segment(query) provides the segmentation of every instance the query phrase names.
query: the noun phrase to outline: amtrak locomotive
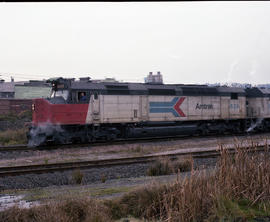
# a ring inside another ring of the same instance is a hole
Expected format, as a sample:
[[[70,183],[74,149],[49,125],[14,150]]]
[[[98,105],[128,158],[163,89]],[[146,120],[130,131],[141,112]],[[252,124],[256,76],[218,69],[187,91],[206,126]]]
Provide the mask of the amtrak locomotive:
[[[248,131],[270,131],[270,90],[257,88],[215,87],[204,85],[137,83],[99,82],[91,81],[88,77],[80,80],[59,78],[49,81],[52,85],[52,93],[49,99],[34,99],[32,107],[33,113],[32,125],[28,134],[29,146],[36,146],[51,142],[56,143],[89,142],[100,140],[108,140],[175,135],[188,135],[199,134],[206,135],[210,133],[236,133]]]

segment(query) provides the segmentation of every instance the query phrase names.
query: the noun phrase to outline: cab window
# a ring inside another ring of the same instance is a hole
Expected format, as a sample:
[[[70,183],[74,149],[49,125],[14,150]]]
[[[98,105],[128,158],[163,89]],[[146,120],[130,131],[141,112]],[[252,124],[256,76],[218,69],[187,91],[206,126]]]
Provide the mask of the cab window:
[[[63,97],[65,101],[66,100],[68,99],[69,92],[67,91],[69,90],[59,90],[55,91],[53,90],[51,94],[51,98],[58,97]]]
[[[77,101],[80,103],[88,103],[88,96],[86,91],[79,91],[77,94]]]
[[[98,98],[98,93],[96,91],[94,94],[94,99],[97,100]]]
[[[238,94],[236,93],[231,93],[231,100],[237,100],[238,98]]]

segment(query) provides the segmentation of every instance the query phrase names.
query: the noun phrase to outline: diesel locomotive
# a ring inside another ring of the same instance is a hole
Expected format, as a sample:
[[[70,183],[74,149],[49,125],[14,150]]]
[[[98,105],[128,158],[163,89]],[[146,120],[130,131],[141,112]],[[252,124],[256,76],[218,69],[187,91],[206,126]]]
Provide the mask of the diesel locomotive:
[[[221,86],[217,87],[202,85],[169,84],[110,82],[96,82],[86,78],[78,80],[72,79],[57,78],[49,81],[52,86],[51,97],[46,99],[34,99],[32,104],[33,118],[28,134],[29,147],[49,143],[72,143],[81,142],[86,143],[98,140],[113,140],[117,139],[182,135],[192,135],[196,134],[205,135],[212,133],[237,133],[249,131],[270,131],[270,90],[258,88],[242,88]]]

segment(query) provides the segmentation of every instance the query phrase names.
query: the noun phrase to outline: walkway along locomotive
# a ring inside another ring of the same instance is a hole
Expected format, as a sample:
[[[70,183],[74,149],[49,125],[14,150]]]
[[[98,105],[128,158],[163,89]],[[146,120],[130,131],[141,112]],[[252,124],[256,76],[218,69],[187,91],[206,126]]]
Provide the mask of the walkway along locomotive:
[[[60,143],[81,142],[90,142],[98,140],[109,140],[129,138],[150,137],[172,135],[185,135],[234,132],[235,133],[249,131],[266,131],[270,129],[270,89],[251,88],[247,89],[231,87],[212,87],[205,85],[161,84],[105,82],[94,82],[89,79],[79,80],[58,78],[58,79],[48,81],[52,84],[52,93],[49,99],[34,99],[32,107],[33,113],[32,125],[28,134],[29,146],[36,146],[50,142]]]

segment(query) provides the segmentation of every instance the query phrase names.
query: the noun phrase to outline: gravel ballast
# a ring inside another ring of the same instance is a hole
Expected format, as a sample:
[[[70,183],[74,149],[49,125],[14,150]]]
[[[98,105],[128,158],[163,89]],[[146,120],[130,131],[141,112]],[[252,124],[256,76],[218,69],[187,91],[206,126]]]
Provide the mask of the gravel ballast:
[[[71,170],[73,171],[58,172],[42,174],[31,174],[15,176],[11,176],[0,178],[0,190],[13,189],[29,189],[41,187],[68,185],[75,184],[73,176],[75,170]],[[136,164],[117,166],[102,168],[85,169],[80,171],[83,173],[82,185],[84,185],[113,179],[126,178],[130,178],[146,176],[146,172],[150,165],[149,163],[139,163],[141,164]],[[206,159],[195,159],[194,163],[195,167],[210,166],[214,166],[216,162],[216,158],[210,158]]]

